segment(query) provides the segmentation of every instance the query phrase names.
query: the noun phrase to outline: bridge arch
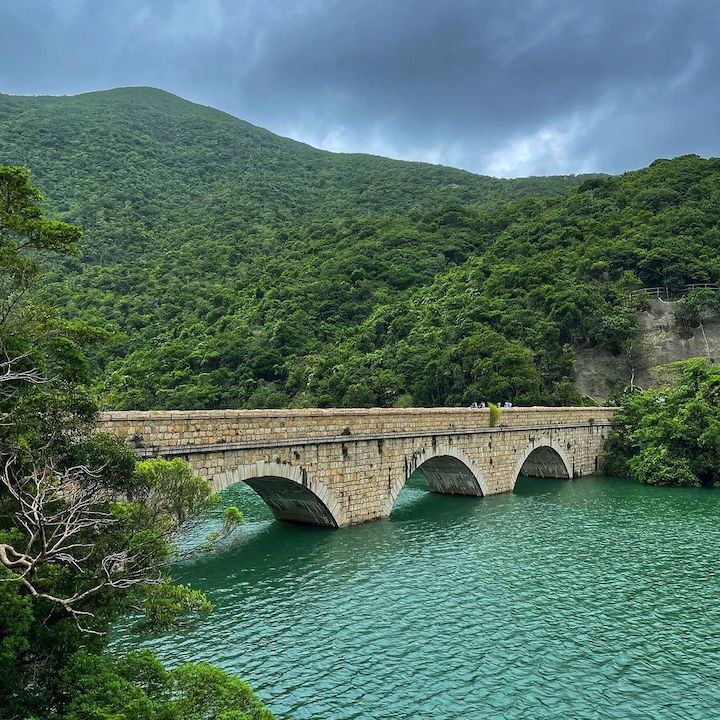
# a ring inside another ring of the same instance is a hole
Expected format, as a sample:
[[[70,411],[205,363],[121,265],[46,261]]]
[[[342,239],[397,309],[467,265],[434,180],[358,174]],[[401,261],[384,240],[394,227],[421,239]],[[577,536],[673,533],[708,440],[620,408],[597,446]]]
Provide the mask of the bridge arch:
[[[259,495],[268,506],[276,519],[299,522],[328,527],[339,527],[347,524],[341,507],[327,487],[320,481],[310,478],[303,467],[282,463],[259,461],[254,463],[238,466],[221,474],[218,481],[220,491],[239,482],[243,482]]]
[[[391,512],[397,498],[410,476],[418,470],[425,479],[431,493],[479,496],[487,495],[484,477],[477,463],[464,451],[447,443],[443,443],[415,452],[412,457],[407,459],[404,475],[392,488],[388,502],[387,515]]]
[[[567,456],[565,450],[560,443],[551,439],[536,439],[520,455],[513,471],[512,483],[514,487],[520,474],[532,477],[546,477],[572,479],[574,475],[574,466]]]

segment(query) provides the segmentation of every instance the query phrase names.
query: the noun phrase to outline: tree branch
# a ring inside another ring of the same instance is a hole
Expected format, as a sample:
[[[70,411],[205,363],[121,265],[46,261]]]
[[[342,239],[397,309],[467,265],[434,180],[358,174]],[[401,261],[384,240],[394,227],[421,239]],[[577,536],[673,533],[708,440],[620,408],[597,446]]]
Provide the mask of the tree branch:
[[[109,553],[99,562],[100,576],[94,584],[63,597],[44,592],[36,578],[37,569],[49,565],[70,566],[80,576],[89,576],[98,569],[97,561],[89,562],[96,546],[91,537],[86,539],[83,534],[95,535],[117,521],[108,513],[97,509],[98,504],[107,499],[94,481],[98,474],[82,465],[56,471],[52,466],[34,469],[29,474],[17,476],[14,472],[16,457],[9,457],[0,473],[0,482],[15,502],[14,520],[27,536],[23,538],[24,552],[9,543],[0,543],[0,565],[11,572],[3,581],[20,583],[32,596],[50,601],[72,616],[81,631],[100,634],[80,622],[94,614],[80,608],[83,601],[106,589],[126,589],[139,584],[160,584],[164,581],[157,566],[143,565],[139,557],[130,555],[126,550]]]

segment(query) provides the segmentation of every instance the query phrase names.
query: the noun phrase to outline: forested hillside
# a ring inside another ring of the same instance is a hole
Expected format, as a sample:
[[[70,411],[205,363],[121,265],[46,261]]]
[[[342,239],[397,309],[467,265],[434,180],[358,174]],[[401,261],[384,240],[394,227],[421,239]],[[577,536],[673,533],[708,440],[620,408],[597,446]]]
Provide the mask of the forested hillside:
[[[641,285],[681,287],[687,283],[717,280],[720,273],[720,161],[689,157],[655,163],[650,169],[602,181],[590,180],[560,200],[533,200],[494,210],[456,207],[312,225],[280,233],[274,252],[249,259],[241,274],[211,277],[230,261],[212,254],[213,247],[174,258],[171,272],[144,267],[123,275],[110,268],[94,274],[92,288],[81,275],[57,288],[73,316],[88,316],[96,324],[118,329],[98,351],[106,403],[115,407],[464,404],[484,398],[529,403],[579,402],[573,386],[574,348],[600,347],[631,360],[640,298],[629,293]]]
[[[125,89],[65,98],[0,98],[0,162],[28,164],[54,212],[85,227],[82,256],[53,266],[43,293],[69,317],[82,319],[103,330],[90,352],[105,407],[247,407],[319,405],[463,404],[479,399],[550,403],[579,401],[572,384],[574,348],[600,346],[620,355],[631,355],[638,299],[630,300],[629,291],[641,284],[681,284],[717,279],[720,268],[720,161],[688,157],[654,163],[649,169],[614,178],[576,177],[497,180],[443,167],[366,156],[329,154],[277,136],[232,117],[152,89]]]
[[[328,153],[276,135],[217,110],[195,104],[154,88],[125,88],[65,97],[19,97],[0,94],[0,162],[28,166],[55,214],[78,221],[88,233],[87,261],[120,259],[133,252],[157,253],[199,236],[234,239],[239,245],[248,234],[276,229],[280,224],[436,206],[444,202],[495,204],[525,196],[560,194],[582,179],[574,176],[501,180],[438,165],[397,161],[369,155]]]
[[[578,348],[604,348],[631,365],[644,350],[637,343],[637,312],[647,301],[631,291],[642,286],[666,286],[672,294],[689,283],[717,282],[720,277],[720,160],[689,156],[670,160],[658,160],[646,169],[603,180],[589,180],[561,200],[539,201],[504,210],[507,226],[497,225],[489,240],[463,264],[437,275],[433,282],[379,307],[311,373],[314,395],[324,398],[360,399],[369,403],[460,404],[482,399],[537,403],[579,402],[573,384],[574,351]],[[452,213],[455,239],[466,232],[477,238],[478,213]],[[693,302],[708,305],[717,301],[701,296]],[[447,227],[451,219],[446,215],[437,219]]]

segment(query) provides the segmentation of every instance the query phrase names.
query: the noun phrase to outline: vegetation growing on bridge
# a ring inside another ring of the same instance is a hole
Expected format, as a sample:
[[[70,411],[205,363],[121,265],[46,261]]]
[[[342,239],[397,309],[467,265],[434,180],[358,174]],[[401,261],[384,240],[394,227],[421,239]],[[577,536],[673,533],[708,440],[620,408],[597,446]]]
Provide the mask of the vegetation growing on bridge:
[[[616,418],[623,426],[609,441],[605,459],[605,472],[619,476],[631,476],[646,484],[677,486],[720,486],[720,367],[705,360],[691,360],[668,367],[673,384],[659,390],[625,394]]]
[[[184,614],[209,609],[210,604],[202,593],[169,582],[168,565],[174,554],[173,537],[180,524],[206,509],[211,501],[208,483],[194,479],[183,462],[137,461],[135,455],[116,438],[89,435],[96,406],[86,386],[90,376],[79,345],[90,333],[85,325],[58,320],[52,310],[29,298],[28,289],[38,275],[38,258],[49,250],[72,252],[79,236],[77,227],[45,218],[37,203],[40,199],[23,169],[0,167],[0,498],[0,717],[10,720],[41,717],[62,720],[121,717],[191,720],[223,718],[266,719],[271,717],[245,685],[210,666],[195,663],[166,672],[148,652],[115,659],[104,654],[110,624],[130,611],[142,617],[146,628],[166,628]],[[225,518],[228,526],[243,520],[235,511]]]

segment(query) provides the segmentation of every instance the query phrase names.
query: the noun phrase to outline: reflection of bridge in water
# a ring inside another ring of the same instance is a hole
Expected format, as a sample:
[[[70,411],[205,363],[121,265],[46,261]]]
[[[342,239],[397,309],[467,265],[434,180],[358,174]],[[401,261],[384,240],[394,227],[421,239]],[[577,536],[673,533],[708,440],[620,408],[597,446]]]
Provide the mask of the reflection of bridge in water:
[[[338,527],[388,517],[398,494],[411,474],[417,470],[424,476],[431,492],[480,496],[512,491],[519,475],[572,478],[598,472],[599,456],[613,419],[614,408],[533,408],[504,409],[496,427],[490,427],[488,409],[433,408],[385,409],[165,411],[106,412],[100,415],[99,430],[124,436],[143,456],[182,457],[188,461],[197,473],[207,478],[216,492],[243,481],[262,497],[277,518]]]

